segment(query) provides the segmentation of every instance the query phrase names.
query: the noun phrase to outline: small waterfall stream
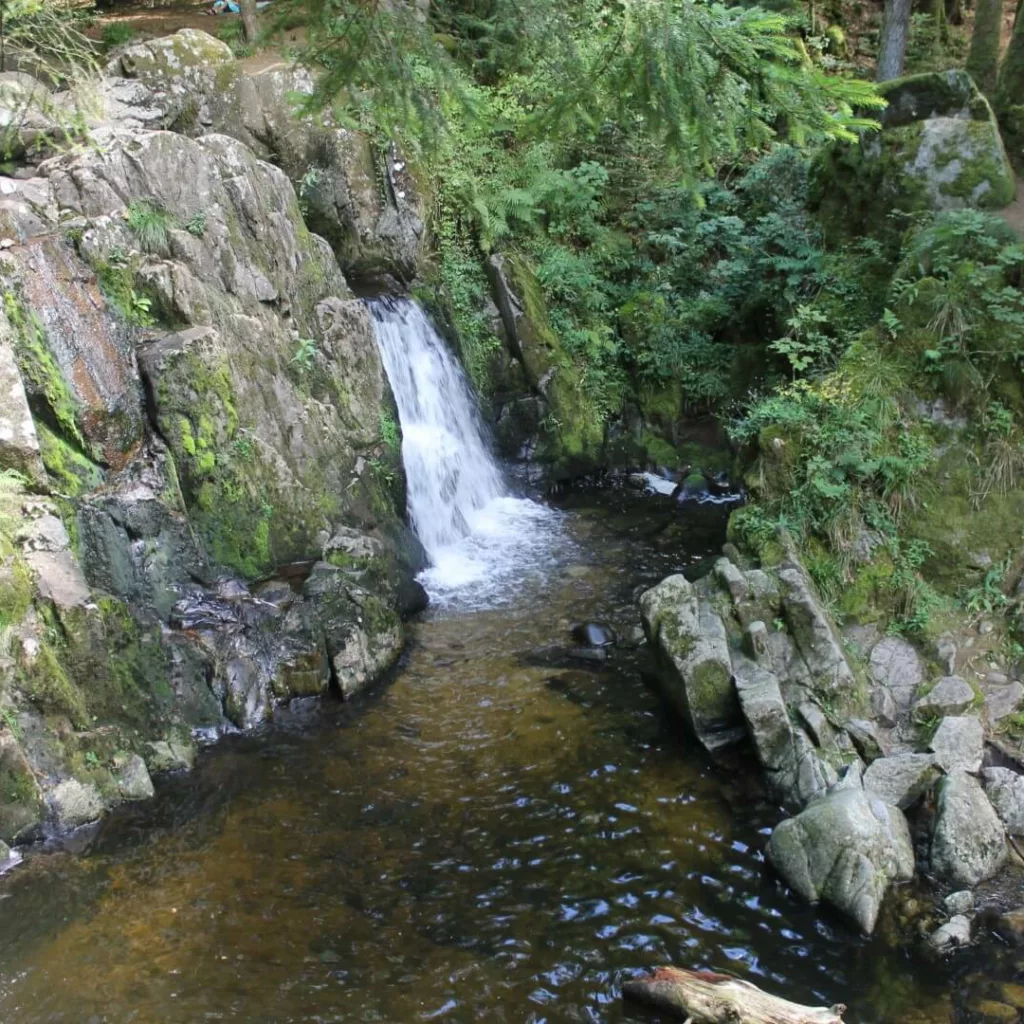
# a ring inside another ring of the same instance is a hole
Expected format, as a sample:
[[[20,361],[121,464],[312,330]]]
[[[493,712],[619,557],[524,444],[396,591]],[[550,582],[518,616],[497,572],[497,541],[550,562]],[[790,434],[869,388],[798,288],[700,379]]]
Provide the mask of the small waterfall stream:
[[[444,602],[458,594],[460,599],[489,604],[500,598],[504,583],[520,572],[542,568],[560,517],[537,503],[512,495],[491,453],[467,377],[421,308],[410,299],[382,298],[369,303],[382,360],[396,400],[403,434],[402,455],[408,483],[408,509],[411,523],[429,555],[431,566],[421,578],[434,599]]]

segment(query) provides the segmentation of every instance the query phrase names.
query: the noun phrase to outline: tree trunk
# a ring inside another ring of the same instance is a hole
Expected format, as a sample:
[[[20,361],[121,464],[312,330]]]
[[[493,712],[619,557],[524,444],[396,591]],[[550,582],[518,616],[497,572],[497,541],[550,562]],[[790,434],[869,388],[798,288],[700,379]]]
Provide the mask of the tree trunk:
[[[845,1006],[811,1007],[793,1003],[768,994],[748,982],[715,973],[666,967],[659,968],[649,977],[627,982],[623,986],[623,994],[695,1024],[843,1024],[841,1017]]]
[[[1015,105],[1024,106],[1024,17],[1019,10],[1012,37],[999,73],[996,101],[997,111],[1004,111]]]
[[[985,95],[992,96],[996,86],[998,76],[1003,10],[1002,0],[977,0],[974,25],[966,68]]]
[[[243,30],[246,42],[249,44],[255,44],[258,36],[258,20],[256,4],[256,0],[239,0]]]
[[[880,42],[876,80],[880,82],[897,78],[902,74],[909,33],[911,10],[911,0],[886,0]]]

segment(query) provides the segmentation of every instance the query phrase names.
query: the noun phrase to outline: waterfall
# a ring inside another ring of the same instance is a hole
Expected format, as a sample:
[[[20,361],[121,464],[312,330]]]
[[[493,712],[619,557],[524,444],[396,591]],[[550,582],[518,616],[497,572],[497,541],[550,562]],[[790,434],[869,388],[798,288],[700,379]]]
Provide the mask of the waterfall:
[[[421,578],[435,600],[470,587],[478,596],[485,591],[493,597],[495,585],[507,580],[511,575],[542,563],[558,518],[556,514],[531,500],[513,497],[490,450],[469,382],[460,366],[421,308],[409,299],[384,298],[368,302],[383,363],[395,397],[403,435],[402,456],[407,479],[409,519],[432,563]]]

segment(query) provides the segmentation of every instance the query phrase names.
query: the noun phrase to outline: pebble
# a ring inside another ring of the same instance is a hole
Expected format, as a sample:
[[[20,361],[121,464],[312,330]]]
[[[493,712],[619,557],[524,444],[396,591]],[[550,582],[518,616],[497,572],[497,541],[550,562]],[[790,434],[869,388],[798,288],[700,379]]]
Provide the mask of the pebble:
[[[978,635],[984,636],[992,633],[994,627],[991,622],[986,621],[979,624],[978,629]]]
[[[975,905],[974,894],[969,890],[961,890],[947,895],[943,901],[943,905],[946,911],[952,916],[961,915],[969,915],[973,913]]]

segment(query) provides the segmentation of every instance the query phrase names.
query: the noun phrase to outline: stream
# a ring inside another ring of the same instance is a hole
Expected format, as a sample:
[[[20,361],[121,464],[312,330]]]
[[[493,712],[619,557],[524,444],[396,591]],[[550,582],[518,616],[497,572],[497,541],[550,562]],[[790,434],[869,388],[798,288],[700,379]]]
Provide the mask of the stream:
[[[203,752],[193,773],[160,779],[153,802],[126,806],[50,851],[29,851],[24,866],[0,879],[0,1020],[7,1022],[291,1022],[380,1021],[615,1022],[653,1019],[620,999],[621,981],[659,964],[702,965],[734,973],[799,1002],[849,1004],[848,1022],[948,1021],[948,978],[880,938],[863,940],[826,912],[794,901],[766,868],[761,850],[780,813],[748,786],[754,769],[713,767],[646,683],[649,653],[635,641],[637,591],[676,571],[696,572],[721,549],[729,507],[625,490],[574,493],[552,507],[513,492],[491,459],[462,373],[417,306],[391,301],[371,306],[402,423],[411,517],[432,559],[424,578],[433,604],[411,627],[409,647],[388,681],[350,702],[298,700],[257,733],[230,737]],[[604,660],[581,660],[569,641],[574,622],[607,622],[621,639]]]

